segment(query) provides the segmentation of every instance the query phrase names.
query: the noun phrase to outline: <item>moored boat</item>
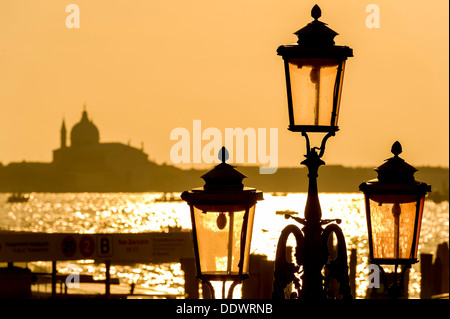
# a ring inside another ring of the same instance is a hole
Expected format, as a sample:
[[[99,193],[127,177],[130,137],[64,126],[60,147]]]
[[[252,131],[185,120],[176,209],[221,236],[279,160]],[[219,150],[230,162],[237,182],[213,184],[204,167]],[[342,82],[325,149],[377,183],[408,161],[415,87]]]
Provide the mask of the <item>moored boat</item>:
[[[7,202],[12,203],[18,203],[29,202],[27,201],[31,198],[28,195],[20,193],[14,193],[8,197]]]

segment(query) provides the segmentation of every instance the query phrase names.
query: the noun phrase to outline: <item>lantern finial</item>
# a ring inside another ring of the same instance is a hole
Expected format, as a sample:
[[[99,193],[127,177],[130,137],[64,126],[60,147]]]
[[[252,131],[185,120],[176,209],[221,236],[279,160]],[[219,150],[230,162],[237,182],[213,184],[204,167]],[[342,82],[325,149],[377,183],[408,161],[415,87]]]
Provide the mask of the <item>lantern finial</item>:
[[[229,154],[226,148],[225,147],[224,145],[220,150],[218,154],[219,159],[223,164],[228,160],[229,156]]]
[[[400,154],[402,153],[402,148],[401,144],[397,141],[392,145],[391,151],[396,157]]]
[[[312,8],[311,12],[311,16],[316,20],[320,18],[321,16],[321,11],[320,7],[317,4]]]

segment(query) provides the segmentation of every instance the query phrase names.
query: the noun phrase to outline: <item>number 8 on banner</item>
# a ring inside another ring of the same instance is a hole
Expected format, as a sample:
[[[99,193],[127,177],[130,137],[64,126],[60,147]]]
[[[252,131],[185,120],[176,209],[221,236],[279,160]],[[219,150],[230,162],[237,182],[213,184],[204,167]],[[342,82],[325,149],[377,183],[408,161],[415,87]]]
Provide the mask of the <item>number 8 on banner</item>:
[[[97,255],[100,257],[111,257],[112,255],[112,237],[110,236],[98,236],[98,243],[97,241],[98,246],[97,251]]]

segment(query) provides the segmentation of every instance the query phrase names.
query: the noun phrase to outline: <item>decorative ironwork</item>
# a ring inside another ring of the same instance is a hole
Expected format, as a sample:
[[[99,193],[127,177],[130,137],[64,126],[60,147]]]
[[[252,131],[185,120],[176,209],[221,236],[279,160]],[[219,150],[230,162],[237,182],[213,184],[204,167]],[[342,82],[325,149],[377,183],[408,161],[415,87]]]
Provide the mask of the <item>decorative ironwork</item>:
[[[292,224],[283,229],[278,242],[276,256],[272,299],[298,298],[307,299],[352,299],[348,273],[347,254],[345,239],[341,229],[337,224],[342,221],[338,219],[321,219],[322,214],[318,197],[317,184],[318,168],[325,163],[321,159],[324,153],[326,141],[330,136],[334,136],[334,132],[329,132],[323,139],[320,148],[315,147],[311,148],[309,138],[305,131],[301,134],[306,138],[307,150],[306,159],[301,163],[307,166],[309,182],[308,195],[305,210],[305,218],[300,218],[285,214],[285,218],[291,218],[302,225],[302,229]],[[290,235],[294,236],[296,241],[295,254],[295,263],[287,260],[287,241]],[[330,251],[330,237],[335,235],[337,244],[335,253]],[[295,291],[286,296],[285,288],[292,283]]]

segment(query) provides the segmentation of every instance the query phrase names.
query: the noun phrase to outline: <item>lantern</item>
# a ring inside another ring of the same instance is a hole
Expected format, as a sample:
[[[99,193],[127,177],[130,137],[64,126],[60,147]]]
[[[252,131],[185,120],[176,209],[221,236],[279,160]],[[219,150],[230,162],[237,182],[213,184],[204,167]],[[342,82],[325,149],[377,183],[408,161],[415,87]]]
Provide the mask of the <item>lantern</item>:
[[[256,202],[263,199],[262,193],[253,188],[244,187],[242,181],[245,176],[226,163],[226,151],[224,146],[221,151],[222,162],[210,171],[202,176],[205,182],[203,188],[196,188],[182,193],[181,198],[189,204],[191,213],[192,228],[194,247],[197,269],[197,276],[210,287],[214,297],[214,290],[210,282],[214,280],[223,281],[234,281],[228,295],[231,299],[232,290],[236,284],[248,277],[250,249]]]
[[[296,32],[298,39],[296,44],[279,46],[277,53],[284,58],[289,118],[289,130],[297,132],[334,132],[338,130],[338,118],[345,64],[346,59],[353,56],[353,50],[346,46],[335,46],[333,40],[337,33],[318,20],[321,15],[321,10],[316,4],[311,11],[311,15],[315,20]]]
[[[400,143],[395,141],[391,150],[395,157],[387,159],[385,163],[377,168],[378,178],[361,184],[359,189],[364,192],[365,198],[369,245],[369,262],[376,264],[410,265],[417,262],[417,254],[425,197],[426,193],[431,191],[431,187],[425,183],[415,180],[414,174],[417,170],[398,156],[402,151]]]

